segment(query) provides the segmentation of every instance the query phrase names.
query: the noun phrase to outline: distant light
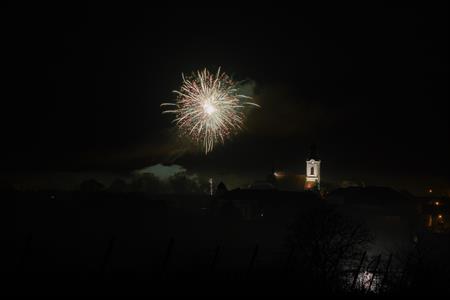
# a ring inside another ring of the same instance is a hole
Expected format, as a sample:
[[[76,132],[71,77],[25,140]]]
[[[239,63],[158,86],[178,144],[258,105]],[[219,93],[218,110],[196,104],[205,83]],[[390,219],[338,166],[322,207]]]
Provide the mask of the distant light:
[[[432,193],[432,189],[431,188],[427,191],[430,193]]]
[[[438,219],[442,219],[443,218],[442,214],[439,214],[438,217]]]
[[[261,213],[260,216],[263,217],[264,215],[264,213]]]
[[[277,178],[283,177],[285,175],[281,172],[277,171],[272,174]]]
[[[440,205],[439,201],[437,201],[433,204],[435,204],[435,206],[439,206]]]
[[[210,196],[213,196],[213,191],[214,193],[213,188],[213,178],[209,178],[210,190]]]

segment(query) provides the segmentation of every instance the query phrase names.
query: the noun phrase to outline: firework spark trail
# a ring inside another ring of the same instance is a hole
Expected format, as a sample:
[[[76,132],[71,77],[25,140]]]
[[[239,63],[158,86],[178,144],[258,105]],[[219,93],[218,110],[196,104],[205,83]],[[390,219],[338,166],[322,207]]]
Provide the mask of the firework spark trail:
[[[175,108],[163,111],[163,113],[172,113],[176,116],[174,121],[181,130],[195,141],[202,143],[206,154],[214,149],[214,145],[218,142],[223,143],[242,128],[244,120],[244,109],[246,105],[260,106],[252,102],[245,101],[252,98],[238,93],[238,83],[234,82],[226,73],[221,73],[219,68],[216,74],[212,74],[206,69],[197,72],[188,77],[182,75],[183,81],[182,85],[179,91],[173,91],[177,96],[176,103],[162,103],[161,107],[172,106]]]

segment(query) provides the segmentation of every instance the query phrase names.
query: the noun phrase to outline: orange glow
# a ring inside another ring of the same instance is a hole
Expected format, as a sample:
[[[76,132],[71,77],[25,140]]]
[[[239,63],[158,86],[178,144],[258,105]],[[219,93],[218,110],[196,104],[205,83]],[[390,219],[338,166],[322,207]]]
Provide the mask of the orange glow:
[[[428,222],[428,227],[432,227],[433,221],[432,217],[433,216],[429,215]]]
[[[274,176],[277,178],[283,177],[284,175],[284,173],[279,171],[275,171],[277,172],[274,172]]]
[[[430,193],[432,193],[432,189],[431,188],[427,191]]]
[[[439,206],[440,205],[439,201],[437,201],[433,204],[435,204],[435,206]]]
[[[314,188],[315,184],[314,182],[306,182],[305,187],[305,189],[310,189]]]

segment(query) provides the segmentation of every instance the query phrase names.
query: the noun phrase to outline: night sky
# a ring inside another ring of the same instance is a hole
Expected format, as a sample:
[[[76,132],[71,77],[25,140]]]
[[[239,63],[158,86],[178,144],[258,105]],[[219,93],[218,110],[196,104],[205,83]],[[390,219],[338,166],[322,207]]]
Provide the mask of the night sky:
[[[1,166],[3,178],[23,174],[49,174],[56,172],[102,172],[121,175],[159,163],[180,165],[189,172],[226,179],[237,184],[262,178],[273,168],[304,174],[305,161],[310,145],[316,144],[322,160],[322,180],[327,181],[352,180],[420,192],[431,186],[450,187],[448,66],[448,5],[394,7],[381,4],[362,6],[273,6],[262,4],[239,6],[225,2],[207,7],[178,7],[174,5],[164,8],[111,5],[18,5],[4,10],[2,42],[2,62],[3,78],[1,120]],[[246,80],[256,102],[263,108],[250,111],[244,131],[208,155],[178,137],[169,116],[161,114],[160,103],[174,100],[171,91],[181,86],[181,72],[188,73],[205,67],[215,71],[219,66],[238,80]]]

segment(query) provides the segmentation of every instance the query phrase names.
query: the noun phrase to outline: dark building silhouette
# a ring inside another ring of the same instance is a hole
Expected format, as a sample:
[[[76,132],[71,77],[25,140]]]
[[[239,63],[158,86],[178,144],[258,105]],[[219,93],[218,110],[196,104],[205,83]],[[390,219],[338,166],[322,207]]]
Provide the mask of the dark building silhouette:
[[[227,194],[228,190],[226,186],[223,182],[220,182],[217,187],[216,192],[216,196],[223,196],[226,192]]]

